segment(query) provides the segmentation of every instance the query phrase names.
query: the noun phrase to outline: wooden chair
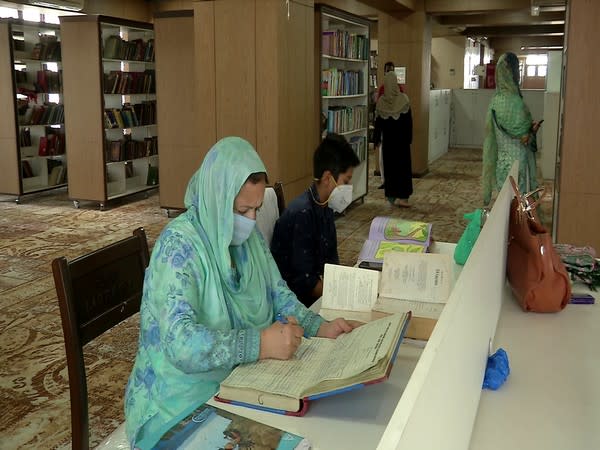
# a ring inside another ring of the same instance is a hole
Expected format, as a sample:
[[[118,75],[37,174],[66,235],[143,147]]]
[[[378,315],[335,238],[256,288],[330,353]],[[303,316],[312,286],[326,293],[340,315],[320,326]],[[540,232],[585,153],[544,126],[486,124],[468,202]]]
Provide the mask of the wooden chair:
[[[131,236],[68,262],[65,257],[56,258],[52,262],[53,275],[60,309],[67,359],[71,408],[72,448],[76,450],[89,449],[89,427],[87,386],[83,352],[84,345],[140,310],[144,273],[149,261],[149,251],[145,232],[143,228],[137,228]]]
[[[273,234],[275,223],[285,208],[285,202],[283,196],[283,189],[281,181],[272,186],[268,186],[266,189],[262,206],[257,212],[256,217],[256,225],[264,238],[268,246],[270,246]]]
[[[279,211],[279,215],[280,217],[285,208],[285,201],[283,188],[283,184],[280,182],[276,182],[273,186],[273,188],[276,194],[277,198],[277,203]]]

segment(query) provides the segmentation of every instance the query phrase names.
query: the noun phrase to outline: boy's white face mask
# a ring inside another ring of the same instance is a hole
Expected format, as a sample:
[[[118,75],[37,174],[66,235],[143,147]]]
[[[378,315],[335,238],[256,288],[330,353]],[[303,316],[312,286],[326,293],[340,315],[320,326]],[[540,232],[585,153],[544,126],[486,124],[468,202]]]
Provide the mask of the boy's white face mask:
[[[337,185],[332,192],[329,197],[328,201],[328,205],[334,212],[341,213],[349,206],[352,201],[353,186],[349,184],[343,185]]]

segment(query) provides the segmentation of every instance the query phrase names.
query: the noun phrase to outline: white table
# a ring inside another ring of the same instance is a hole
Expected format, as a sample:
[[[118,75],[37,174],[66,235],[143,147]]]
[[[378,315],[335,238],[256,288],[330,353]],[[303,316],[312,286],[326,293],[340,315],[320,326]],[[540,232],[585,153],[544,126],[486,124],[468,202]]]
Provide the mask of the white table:
[[[507,287],[500,315],[494,343],[495,348],[502,347],[507,351],[511,372],[505,384],[496,391],[483,390],[470,444],[471,450],[527,449],[532,450],[587,450],[600,449],[600,292],[591,292],[597,303],[593,305],[569,305],[561,312],[554,314],[539,314],[523,312]],[[573,291],[582,292],[586,290],[576,286]]]
[[[375,449],[420,356],[422,347],[403,343],[400,347],[397,360],[387,381],[353,391],[312,402],[307,413],[304,417],[285,416],[222,403],[211,400],[209,404],[307,438],[315,450],[357,449],[364,450]]]
[[[401,345],[389,379],[384,382],[346,393],[325,398],[311,403],[308,413],[303,417],[283,416],[242,407],[225,404],[212,400],[208,403],[235,413],[302,436],[308,439],[316,450],[354,449],[367,450],[376,448],[402,395],[423,350],[424,342],[406,342]],[[453,254],[456,244],[437,242],[432,247],[432,252],[439,253]],[[369,320],[370,313],[354,313],[348,312],[345,316],[359,320]],[[312,311],[319,311],[321,303],[320,299],[311,306]],[[461,267],[454,264],[454,280],[459,276]]]

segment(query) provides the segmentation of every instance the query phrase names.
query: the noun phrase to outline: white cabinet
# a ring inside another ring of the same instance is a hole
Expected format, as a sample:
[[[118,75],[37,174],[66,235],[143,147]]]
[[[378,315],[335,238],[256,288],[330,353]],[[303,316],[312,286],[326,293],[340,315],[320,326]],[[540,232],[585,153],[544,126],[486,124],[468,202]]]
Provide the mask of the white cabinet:
[[[430,90],[429,111],[429,141],[428,162],[431,163],[440,157],[448,151],[450,131],[450,114],[452,97],[450,89]]]
[[[489,104],[495,92],[495,89],[452,89],[452,101],[450,145],[454,147],[461,147],[482,148],[485,136],[485,122]],[[533,120],[540,120],[544,114],[544,90],[524,90],[522,92],[524,101],[531,111]],[[541,132],[538,136],[538,147],[542,146],[542,137]]]

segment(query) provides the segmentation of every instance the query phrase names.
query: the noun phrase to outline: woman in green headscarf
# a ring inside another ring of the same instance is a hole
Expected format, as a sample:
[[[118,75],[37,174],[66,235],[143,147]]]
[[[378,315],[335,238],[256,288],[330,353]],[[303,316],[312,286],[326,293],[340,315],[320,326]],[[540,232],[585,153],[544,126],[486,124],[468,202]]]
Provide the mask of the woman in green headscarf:
[[[516,55],[510,52],[501,55],[496,66],[496,91],[489,105],[486,120],[486,133],[483,149],[483,189],[484,205],[489,205],[493,188],[500,191],[515,160],[519,160],[519,189],[524,193],[537,189],[535,154],[529,148],[527,144],[535,137],[539,124],[532,121],[532,116],[522,97],[519,87],[519,63]]]
[[[208,152],[200,168],[191,178],[185,196],[186,212],[170,222],[157,239],[145,277],[140,316],[139,347],[127,387],[125,399],[126,430],[131,445],[143,449],[152,447],[168,429],[216,393],[220,383],[236,365],[266,358],[288,359],[294,355],[303,335],[334,338],[342,333],[351,331],[357,324],[340,319],[328,322],[304,307],[287,287],[261,235],[255,229],[256,211],[262,204],[266,182],[266,169],[253,147],[242,138],[230,137],[221,140]],[[278,313],[289,319],[287,325],[274,320]]]

